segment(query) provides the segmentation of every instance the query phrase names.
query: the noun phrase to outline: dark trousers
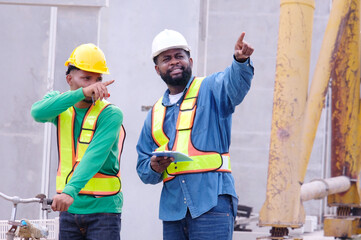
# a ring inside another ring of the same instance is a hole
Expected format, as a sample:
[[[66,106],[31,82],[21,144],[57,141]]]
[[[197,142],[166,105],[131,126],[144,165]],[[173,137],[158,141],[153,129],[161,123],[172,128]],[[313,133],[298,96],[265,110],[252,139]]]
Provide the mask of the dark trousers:
[[[218,204],[214,208],[198,217],[193,220],[188,210],[186,217],[178,221],[163,221],[163,240],[209,240],[213,239],[222,240],[231,240],[233,235],[234,220],[232,203],[231,196],[227,195],[220,195],[218,198]]]
[[[85,214],[73,214],[66,212],[60,212],[60,219],[59,240],[97,240],[101,239],[112,240],[120,240],[121,220],[121,214],[109,213]]]

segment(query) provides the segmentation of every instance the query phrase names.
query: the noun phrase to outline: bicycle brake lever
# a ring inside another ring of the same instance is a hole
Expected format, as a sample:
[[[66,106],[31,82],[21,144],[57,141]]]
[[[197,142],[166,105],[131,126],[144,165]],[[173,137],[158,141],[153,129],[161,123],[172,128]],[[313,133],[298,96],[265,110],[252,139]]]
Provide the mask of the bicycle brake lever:
[[[34,197],[38,198],[42,200],[46,198],[46,195],[44,194],[38,194]]]
[[[51,211],[51,207],[53,200],[51,199],[46,198],[46,195],[44,194],[39,194],[35,196],[37,197],[35,198],[39,198],[40,199],[40,203],[42,203],[42,210],[46,210],[49,214]]]

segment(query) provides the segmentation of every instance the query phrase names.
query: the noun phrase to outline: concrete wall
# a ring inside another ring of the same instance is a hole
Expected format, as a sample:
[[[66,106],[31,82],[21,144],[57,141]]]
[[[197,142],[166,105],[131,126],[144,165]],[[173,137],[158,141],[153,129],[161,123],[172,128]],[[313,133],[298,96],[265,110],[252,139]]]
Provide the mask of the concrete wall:
[[[54,178],[57,162],[54,128],[52,132],[50,152],[44,152],[44,125],[33,121],[29,113],[32,103],[41,98],[47,91],[52,80],[52,71],[54,80],[54,89],[64,91],[68,89],[65,81],[63,64],[74,48],[81,43],[92,42],[99,44],[105,53],[111,74],[104,76],[105,80],[113,79],[117,80],[110,88],[111,96],[109,100],[122,109],[127,136],[121,163],[124,198],[124,205],[122,217],[122,239],[161,239],[162,231],[161,222],[158,218],[158,208],[161,185],[146,185],[141,182],[135,171],[137,156],[135,147],[146,113],[141,107],[150,106],[163,94],[166,87],[155,71],[150,56],[152,39],[157,33],[165,28],[175,29],[183,33],[192,48],[191,54],[195,62],[194,74],[201,75],[223,70],[231,62],[235,42],[242,31],[246,32],[245,40],[256,48],[252,58],[255,68],[255,75],[251,90],[234,114],[231,152],[233,173],[236,181],[236,188],[241,204],[252,206],[255,212],[259,211],[265,199],[268,161],[268,152],[271,123],[279,18],[279,0],[262,1],[230,0],[173,1],[161,0],[109,1],[109,7],[101,7],[106,1],[91,0],[94,6],[83,6],[84,1],[77,1],[67,1],[70,5],[58,6],[55,10],[46,4],[37,6],[0,4],[0,28],[2,32],[0,42],[3,92],[4,96],[0,106],[0,176],[7,181],[0,182],[0,190],[10,195],[18,195],[22,197],[32,197],[41,191],[42,177],[42,159],[44,154],[49,154],[51,162],[49,196],[54,194]],[[316,6],[312,47],[311,76],[316,62],[328,16],[330,0],[316,0]],[[322,155],[324,130],[322,117],[305,181],[322,177]],[[18,217],[38,218],[38,209],[34,207],[20,207]],[[313,201],[305,204],[307,215],[319,215],[320,201]],[[0,219],[8,219],[10,215],[11,205],[0,198]],[[55,25],[56,44],[53,48],[51,42]],[[44,0],[33,0],[33,2],[47,2]],[[54,52],[54,60],[48,58]],[[54,13],[57,21],[54,26]],[[50,213],[51,218],[58,214]],[[71,2],[79,5],[72,7]]]
[[[0,175],[2,178],[0,185],[0,191],[7,193],[9,195],[19,195],[33,197],[40,191],[42,162],[43,126],[34,123],[29,112],[32,103],[46,91],[47,62],[48,46],[47,42],[48,38],[46,29],[49,29],[49,17],[50,11],[45,7],[38,7],[10,6],[0,5],[1,30],[2,34],[0,48],[1,53],[0,64],[3,75],[1,80],[3,96],[0,105],[0,150],[1,162]],[[11,204],[1,200],[0,215],[2,220],[10,217],[11,209]],[[38,213],[36,210],[31,213]]]

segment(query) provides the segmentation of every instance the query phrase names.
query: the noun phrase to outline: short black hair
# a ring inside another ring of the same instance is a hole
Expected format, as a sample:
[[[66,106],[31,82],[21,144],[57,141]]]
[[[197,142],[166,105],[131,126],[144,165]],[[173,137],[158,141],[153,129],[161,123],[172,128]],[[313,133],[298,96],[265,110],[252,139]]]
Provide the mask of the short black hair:
[[[67,72],[66,70],[66,75],[70,74],[71,71],[76,70],[81,70],[73,65],[69,64],[68,67]]]
[[[154,64],[157,65],[158,57],[160,55],[158,55],[154,57],[153,60]],[[184,51],[187,55],[189,59],[190,57],[190,52],[188,51],[183,49],[181,50],[185,50]]]

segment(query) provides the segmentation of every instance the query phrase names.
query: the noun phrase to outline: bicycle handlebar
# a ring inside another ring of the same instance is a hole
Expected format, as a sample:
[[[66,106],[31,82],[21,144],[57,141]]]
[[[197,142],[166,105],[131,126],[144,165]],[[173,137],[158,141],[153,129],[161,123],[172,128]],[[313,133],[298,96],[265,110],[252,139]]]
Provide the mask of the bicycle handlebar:
[[[33,202],[42,204],[42,208],[40,208],[44,211],[46,211],[49,213],[51,210],[52,199],[48,199],[44,194],[39,194],[34,198],[21,198],[17,196],[11,197],[1,192],[0,193],[0,197],[13,203],[13,206],[11,216],[9,221],[8,222],[11,226],[11,227],[7,233],[7,239],[14,239],[15,233],[16,230],[20,223],[19,221],[16,221],[16,216],[18,203],[31,203]],[[43,236],[47,236],[47,233],[46,235]],[[30,235],[25,235],[28,236]]]
[[[0,197],[1,197],[6,200],[10,201],[14,204],[23,203],[30,203],[34,202],[41,203],[46,203],[47,205],[51,205],[52,203],[52,199],[45,198],[37,198],[39,197],[33,198],[21,198],[17,196],[15,196],[11,197],[1,192],[0,193]]]
[[[4,198],[6,200],[13,202],[15,204],[21,203],[25,203],[38,202],[38,203],[42,202],[42,199],[38,198],[29,198],[23,199],[17,196],[11,197],[5,194],[0,192],[0,197]]]

